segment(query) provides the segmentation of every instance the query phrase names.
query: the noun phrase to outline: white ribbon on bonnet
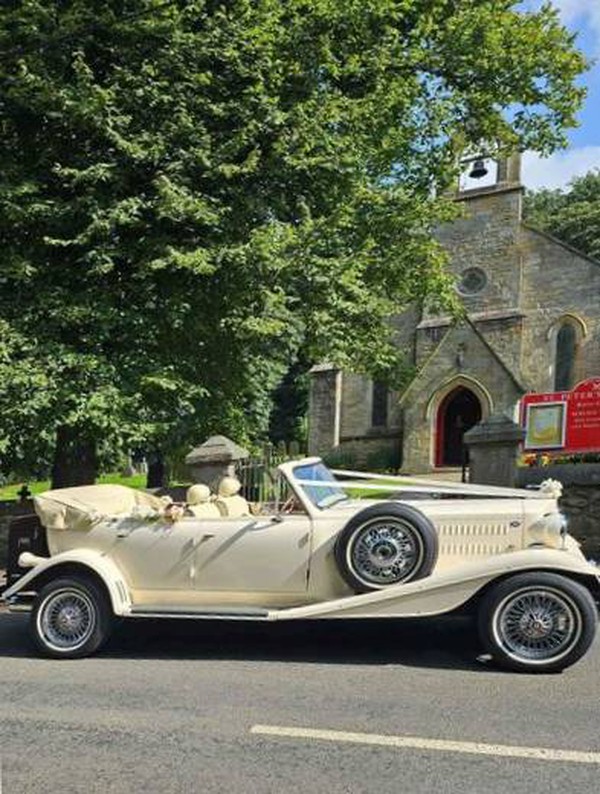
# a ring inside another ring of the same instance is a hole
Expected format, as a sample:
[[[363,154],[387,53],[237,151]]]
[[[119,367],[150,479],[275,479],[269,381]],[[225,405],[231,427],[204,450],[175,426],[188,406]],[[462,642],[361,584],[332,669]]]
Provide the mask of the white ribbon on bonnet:
[[[551,498],[559,499],[561,497],[563,490],[563,486],[561,482],[557,480],[553,479],[546,479],[541,483],[540,488],[541,493]]]

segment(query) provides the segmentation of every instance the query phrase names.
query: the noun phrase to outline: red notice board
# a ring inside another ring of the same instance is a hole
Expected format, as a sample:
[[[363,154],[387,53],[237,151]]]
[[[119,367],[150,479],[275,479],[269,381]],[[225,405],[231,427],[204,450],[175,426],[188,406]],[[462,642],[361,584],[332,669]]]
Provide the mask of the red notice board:
[[[521,402],[521,420],[526,432],[524,447],[528,450],[554,450],[568,453],[600,451],[600,377],[581,382],[572,391],[525,395]]]

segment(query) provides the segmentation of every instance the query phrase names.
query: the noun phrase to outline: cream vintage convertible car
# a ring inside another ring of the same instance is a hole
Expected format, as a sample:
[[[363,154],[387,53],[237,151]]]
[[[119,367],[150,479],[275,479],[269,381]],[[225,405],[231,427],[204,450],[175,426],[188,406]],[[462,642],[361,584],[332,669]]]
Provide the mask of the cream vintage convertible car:
[[[119,486],[102,485],[50,491],[34,498],[38,519],[17,519],[11,531],[12,547],[29,538],[29,549],[18,553],[3,597],[11,610],[31,610],[31,631],[37,648],[44,654],[62,658],[82,657],[100,649],[116,619],[171,618],[272,621],[303,619],[394,619],[465,611],[476,617],[483,650],[502,666],[518,671],[551,672],[570,666],[586,652],[595,637],[600,586],[599,570],[585,560],[556,505],[561,484],[551,482],[529,491],[365,474],[329,471],[319,458],[309,458],[282,464],[276,472],[272,502],[251,506],[238,494],[236,481],[227,477],[212,498],[203,486],[191,488],[188,507],[167,504],[153,495]]]

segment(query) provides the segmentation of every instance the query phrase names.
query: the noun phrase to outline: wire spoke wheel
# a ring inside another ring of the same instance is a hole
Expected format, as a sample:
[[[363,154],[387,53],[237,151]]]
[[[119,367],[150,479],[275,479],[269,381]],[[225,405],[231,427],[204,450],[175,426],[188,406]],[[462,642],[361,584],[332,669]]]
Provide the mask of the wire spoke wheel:
[[[362,510],[351,518],[336,539],[334,550],[335,559],[341,576],[355,593],[369,592],[425,577],[431,574],[437,560],[439,544],[436,530],[430,519],[417,509],[404,503],[389,501],[374,504]]]
[[[581,620],[575,604],[566,594],[546,588],[528,588],[517,592],[506,598],[500,605],[494,620],[494,629],[499,641],[508,654],[516,658],[534,661],[546,661],[558,659],[569,651],[577,642],[581,633]]]
[[[96,620],[96,609],[90,598],[84,593],[76,589],[66,589],[54,593],[48,597],[41,607],[38,616],[39,629],[48,645],[58,650],[75,650],[84,645],[94,631]]]
[[[408,523],[393,519],[378,519],[369,523],[356,533],[354,540],[348,547],[348,564],[362,580],[377,586],[393,584],[408,579],[421,562],[423,555],[423,545],[419,534]]]
[[[99,649],[109,635],[113,622],[113,614],[108,596],[101,583],[90,576],[76,575],[71,577],[65,576],[50,581],[42,588],[35,600],[30,619],[33,640],[37,648],[43,655],[58,658],[79,658],[89,655]]]
[[[501,580],[491,586],[480,601],[478,611],[478,629],[484,648],[498,664],[510,670],[533,673],[558,672],[570,666],[583,656],[593,642],[598,622],[597,608],[591,593],[582,583],[560,574],[546,571],[527,571]]]

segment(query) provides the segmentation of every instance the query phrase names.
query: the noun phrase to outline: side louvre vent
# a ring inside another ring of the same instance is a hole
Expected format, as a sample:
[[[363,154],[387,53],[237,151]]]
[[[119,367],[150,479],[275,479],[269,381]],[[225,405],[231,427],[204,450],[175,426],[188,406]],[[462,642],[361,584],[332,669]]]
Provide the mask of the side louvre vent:
[[[508,521],[503,522],[473,523],[445,523],[437,526],[440,544],[440,553],[446,555],[473,556],[483,556],[503,552],[510,544],[510,535],[514,533]]]

